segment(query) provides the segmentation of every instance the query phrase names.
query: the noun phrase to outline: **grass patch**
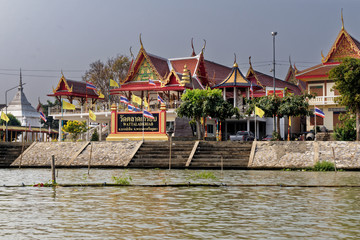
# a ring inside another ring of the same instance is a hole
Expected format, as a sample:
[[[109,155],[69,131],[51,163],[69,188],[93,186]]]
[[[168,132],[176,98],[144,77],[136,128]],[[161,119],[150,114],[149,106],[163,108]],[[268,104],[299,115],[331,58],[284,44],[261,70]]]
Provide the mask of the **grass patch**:
[[[213,172],[207,171],[198,171],[193,173],[188,177],[185,179],[190,180],[197,180],[201,179],[217,181],[218,179]]]
[[[132,177],[127,175],[127,171],[128,170],[124,171],[122,175],[118,177],[114,176],[112,176],[112,180],[113,180],[115,184],[122,185],[130,185],[131,181],[132,181]]]

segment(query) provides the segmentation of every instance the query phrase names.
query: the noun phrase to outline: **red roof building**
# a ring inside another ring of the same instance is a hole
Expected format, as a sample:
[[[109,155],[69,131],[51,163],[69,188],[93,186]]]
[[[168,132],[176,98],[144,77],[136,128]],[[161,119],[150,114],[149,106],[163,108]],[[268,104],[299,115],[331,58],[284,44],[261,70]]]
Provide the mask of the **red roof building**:
[[[339,96],[339,92],[334,87],[334,82],[328,75],[329,71],[340,64],[343,58],[350,57],[360,59],[360,43],[345,30],[343,20],[342,18],[342,27],[334,43],[326,56],[321,53],[322,59],[321,63],[309,68],[296,72],[296,79],[300,80],[306,83],[306,91],[316,95],[315,99],[311,99],[310,105],[318,107],[325,113],[325,118],[317,117],[316,120],[316,125],[324,125],[328,130],[333,130],[339,122],[339,115],[341,112],[345,112],[345,107],[337,105],[334,100]],[[314,128],[315,121],[314,117],[307,118],[307,129],[309,130]]]

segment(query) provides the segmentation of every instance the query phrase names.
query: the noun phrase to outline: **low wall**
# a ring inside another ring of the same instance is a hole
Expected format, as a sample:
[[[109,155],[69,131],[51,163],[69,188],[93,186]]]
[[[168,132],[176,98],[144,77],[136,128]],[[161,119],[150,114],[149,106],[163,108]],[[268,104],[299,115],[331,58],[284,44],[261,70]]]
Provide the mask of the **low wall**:
[[[360,143],[356,142],[334,141],[293,141],[287,142],[272,141],[268,142],[254,142],[252,152],[249,163],[249,168],[302,168],[313,167],[316,162],[323,161],[335,162],[337,168],[348,169],[360,169]]]
[[[131,160],[133,156],[141,145],[142,141],[126,141],[122,142],[41,142],[33,143],[24,153],[22,157],[18,157],[10,166],[37,167],[49,167],[53,155],[55,156],[56,164],[57,166],[66,167],[88,167],[91,151],[91,166],[98,167],[107,167],[126,166]]]

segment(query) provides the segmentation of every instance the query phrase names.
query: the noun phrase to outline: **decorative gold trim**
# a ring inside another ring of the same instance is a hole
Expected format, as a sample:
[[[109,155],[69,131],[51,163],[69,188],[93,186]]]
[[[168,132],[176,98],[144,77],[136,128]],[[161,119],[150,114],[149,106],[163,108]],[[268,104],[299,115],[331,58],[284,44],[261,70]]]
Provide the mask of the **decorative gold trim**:
[[[164,78],[162,77],[156,69],[149,57],[144,48],[141,48],[135,60],[132,65],[131,69],[129,69],[128,73],[124,80],[123,79],[120,83],[121,85],[127,82],[130,82],[134,76],[135,74],[135,66],[139,66],[140,66],[143,60],[143,59],[140,60],[141,56],[147,60],[153,72],[156,74],[160,81],[163,81]],[[140,61],[141,61],[140,64],[138,64],[139,62]],[[138,67],[137,68],[138,71]]]
[[[60,79],[56,88],[55,87],[55,91],[58,91],[60,87],[61,82],[63,81],[65,85],[67,90],[70,92],[72,92],[72,88],[70,88],[67,82],[65,77],[62,75],[61,79]]]
[[[342,36],[344,35],[344,37],[350,44],[352,48],[359,56],[360,58],[360,50],[354,42],[351,37],[346,30],[342,28],[339,33],[336,39],[327,55],[325,59],[322,60],[322,63],[327,63],[336,50],[337,50],[339,41],[340,41]]]

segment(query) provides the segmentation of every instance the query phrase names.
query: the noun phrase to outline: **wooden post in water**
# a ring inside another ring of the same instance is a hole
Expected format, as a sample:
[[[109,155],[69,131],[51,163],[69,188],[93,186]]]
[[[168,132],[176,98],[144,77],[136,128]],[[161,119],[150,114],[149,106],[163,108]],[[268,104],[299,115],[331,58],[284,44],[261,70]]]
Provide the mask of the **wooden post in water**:
[[[171,170],[171,159],[172,155],[171,157],[172,153],[172,138],[170,134],[169,138],[171,138],[169,140],[170,144],[169,149],[170,153],[169,154],[169,170]]]
[[[51,164],[52,179],[52,183],[55,184],[56,184],[56,180],[55,167],[55,157],[56,156],[52,155]]]
[[[91,159],[92,157],[92,143],[90,143],[90,155],[88,165],[88,176],[90,172]]]
[[[22,133],[22,148],[20,158],[19,168],[21,168],[23,154],[24,150],[24,146],[25,142],[24,141],[24,137]]]
[[[223,157],[221,154],[221,178],[223,178]]]

